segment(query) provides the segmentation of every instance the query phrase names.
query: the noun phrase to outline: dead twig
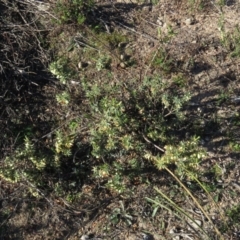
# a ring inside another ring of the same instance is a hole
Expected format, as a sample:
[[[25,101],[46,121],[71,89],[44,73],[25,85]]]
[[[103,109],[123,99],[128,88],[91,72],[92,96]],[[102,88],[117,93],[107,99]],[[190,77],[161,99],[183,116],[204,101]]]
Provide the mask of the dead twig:
[[[142,135],[145,141],[153,145],[153,146],[159,150],[164,153],[166,151],[152,142],[143,134]]]

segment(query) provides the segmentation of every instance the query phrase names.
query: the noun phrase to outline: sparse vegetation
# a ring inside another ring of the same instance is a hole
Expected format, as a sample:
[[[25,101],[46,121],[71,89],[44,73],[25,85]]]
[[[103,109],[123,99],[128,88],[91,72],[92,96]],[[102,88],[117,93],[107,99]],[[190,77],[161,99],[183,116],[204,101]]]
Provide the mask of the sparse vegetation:
[[[63,24],[65,23],[69,24],[72,23],[83,24],[86,20],[90,11],[93,9],[94,5],[94,1],[92,0],[75,0],[71,1],[57,0],[54,8],[56,15],[57,16],[59,20],[59,24]]]
[[[158,0],[149,5],[142,1],[124,1],[110,4],[106,1],[81,0],[67,1],[61,0],[47,4],[30,1],[23,2],[19,0],[8,2],[0,0],[2,28],[0,32],[1,55],[0,71],[1,77],[0,87],[1,166],[0,170],[1,186],[0,235],[2,239],[31,239],[34,234],[38,238],[65,239],[80,239],[84,235],[106,239],[131,239],[129,232],[134,233],[135,239],[141,233],[154,239],[181,237],[196,239],[232,239],[239,235],[239,185],[236,178],[238,174],[240,145],[239,138],[239,80],[240,33],[238,25],[228,21],[230,9],[224,0],[210,4],[206,1],[181,0],[176,3],[169,2],[172,11],[163,11]],[[203,13],[202,8],[219,15],[214,21]],[[163,16],[157,20],[154,12],[161,12]],[[206,27],[211,23],[214,29]]]

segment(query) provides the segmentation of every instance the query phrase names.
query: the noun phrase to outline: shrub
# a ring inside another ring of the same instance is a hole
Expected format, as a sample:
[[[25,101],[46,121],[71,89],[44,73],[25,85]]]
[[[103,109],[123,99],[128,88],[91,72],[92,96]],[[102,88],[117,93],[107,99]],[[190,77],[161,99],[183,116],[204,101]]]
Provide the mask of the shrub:
[[[87,16],[93,7],[94,5],[94,1],[92,0],[75,0],[67,1],[59,0],[58,2],[57,0],[55,11],[57,15],[60,20],[60,23],[73,23],[82,24],[86,21],[87,17]]]
[[[204,151],[198,145],[198,137],[192,138],[187,141],[180,141],[179,129],[184,123],[185,118],[183,108],[190,98],[190,94],[172,86],[171,83],[165,81],[160,77],[145,78],[142,82],[135,81],[123,83],[117,82],[114,87],[110,87],[106,82],[99,84],[97,82],[83,81],[82,85],[89,104],[91,114],[89,124],[89,140],[92,147],[92,155],[99,159],[104,159],[104,163],[102,166],[95,168],[95,173],[103,177],[117,176],[120,179],[125,169],[137,170],[129,163],[134,159],[150,159],[161,169],[171,164],[175,164],[177,168],[177,173],[184,178],[187,172],[197,173],[199,161],[204,157]],[[121,165],[121,171],[116,171],[114,166],[117,160]],[[114,180],[107,184],[113,185]],[[109,169],[103,172],[102,169]],[[112,171],[110,165],[113,167]]]

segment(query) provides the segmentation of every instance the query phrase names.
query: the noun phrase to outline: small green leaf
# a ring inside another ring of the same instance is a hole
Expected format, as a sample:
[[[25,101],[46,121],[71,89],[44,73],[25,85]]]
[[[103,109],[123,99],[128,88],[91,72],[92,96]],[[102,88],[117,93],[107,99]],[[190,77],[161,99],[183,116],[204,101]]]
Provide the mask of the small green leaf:
[[[159,206],[156,206],[153,211],[152,216],[154,218],[159,208]]]

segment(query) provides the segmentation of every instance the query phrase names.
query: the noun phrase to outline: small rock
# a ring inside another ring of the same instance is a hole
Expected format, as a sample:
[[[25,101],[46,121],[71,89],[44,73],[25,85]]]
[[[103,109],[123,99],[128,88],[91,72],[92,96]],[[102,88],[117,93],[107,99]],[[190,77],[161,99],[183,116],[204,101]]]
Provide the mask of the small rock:
[[[192,228],[197,229],[202,226],[202,221],[198,220],[193,220],[195,221],[189,221],[188,223]]]
[[[126,59],[126,55],[125,54],[121,54],[120,57],[121,60],[125,60]]]
[[[69,82],[73,85],[79,85],[80,83],[76,81],[72,80]]]
[[[152,10],[151,6],[144,6],[142,9],[143,11],[148,12]]]
[[[190,25],[194,24],[194,19],[193,18],[189,18],[185,20],[186,25]]]
[[[78,63],[78,68],[81,69],[86,68],[88,65],[88,63],[82,62],[82,61]]]
[[[89,238],[89,236],[87,235],[81,235],[83,236],[79,239],[84,240],[88,240]]]
[[[143,236],[143,240],[153,240],[154,239],[152,235],[147,233],[143,233],[142,236]]]
[[[120,42],[118,45],[119,48],[123,48],[127,46],[127,43],[125,42]]]
[[[157,23],[159,26],[163,26],[163,22],[160,18],[159,20],[158,18]]]
[[[180,236],[175,236],[174,235],[173,240],[180,240]]]
[[[121,62],[120,65],[121,68],[126,68],[126,64],[123,62]]]
[[[81,62],[78,63],[78,68],[81,69],[83,68],[83,63]]]
[[[44,3],[40,3],[42,4],[37,5],[38,10],[41,11],[48,11],[50,8],[50,4]]]
[[[168,30],[168,24],[165,22],[162,27],[164,29]]]

